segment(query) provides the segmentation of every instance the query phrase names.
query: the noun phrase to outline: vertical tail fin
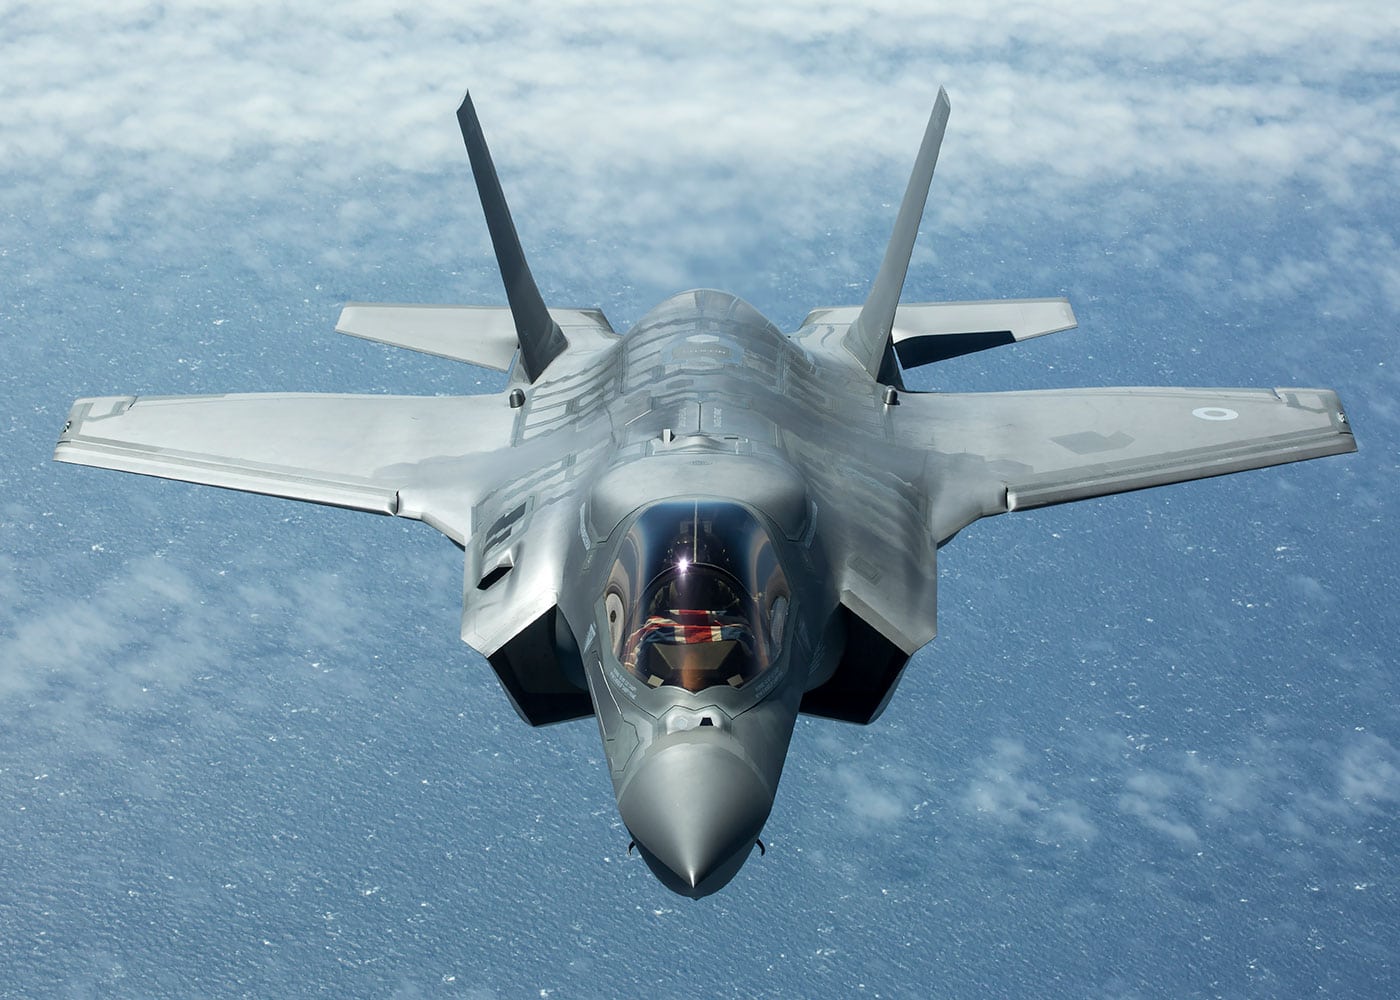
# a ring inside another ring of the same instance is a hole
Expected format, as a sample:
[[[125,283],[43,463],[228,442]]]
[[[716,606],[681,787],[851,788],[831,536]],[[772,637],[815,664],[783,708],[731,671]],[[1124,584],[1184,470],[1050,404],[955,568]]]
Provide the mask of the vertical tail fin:
[[[568,341],[549,313],[528,266],[473,105],[468,92],[458,110],[457,115],[517,332],[524,374],[532,384],[550,363],[568,346]]]
[[[889,344],[896,310],[923,212],[950,110],[950,103],[945,90],[941,86],[880,268],[861,312],[846,334],[844,344],[848,352],[874,377],[879,377]]]

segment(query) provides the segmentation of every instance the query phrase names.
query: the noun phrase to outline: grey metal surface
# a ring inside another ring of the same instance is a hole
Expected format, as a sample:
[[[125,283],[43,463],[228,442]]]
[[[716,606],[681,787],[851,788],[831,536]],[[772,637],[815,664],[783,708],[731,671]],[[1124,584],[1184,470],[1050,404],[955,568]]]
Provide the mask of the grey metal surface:
[[[556,357],[568,347],[568,342],[559,326],[550,315],[531,273],[522,249],[473,104],[468,93],[457,111],[459,123],[517,331],[520,349],[520,365],[527,381],[534,382]]]
[[[648,864],[674,890],[694,897],[717,890],[738,871],[769,814],[798,712],[867,723],[884,711],[909,656],[935,636],[937,548],[979,517],[1356,450],[1337,395],[1324,389],[1110,388],[978,394],[900,392],[899,364],[921,364],[1073,326],[1064,300],[896,305],[948,108],[941,91],[890,248],[866,306],[816,309],[797,332],[785,335],[750,305],[727,293],[698,289],[668,298],[619,338],[597,310],[542,310],[492,170],[481,191],[513,309],[351,305],[341,317],[343,332],[478,364],[501,366],[519,342],[531,342],[503,393],[464,398],[286,395],[82,399],[76,402],[54,453],[59,460],[421,519],[464,548],[462,638],[488,658],[518,714],[535,726],[596,715],[621,813]],[[662,513],[677,529],[654,546],[662,573],[635,557]],[[473,113],[462,119],[479,182],[491,164]],[[719,565],[767,567],[741,582]],[[710,589],[702,601],[677,596],[702,582]],[[724,525],[749,527],[738,543]]]
[[[901,368],[908,369],[967,354],[1074,328],[1077,323],[1067,298],[1041,298],[1033,299],[900,304],[895,312],[891,332],[893,346]],[[836,326],[853,323],[862,310],[852,306],[812,310],[804,321],[803,326],[826,324]]]
[[[518,350],[518,336],[513,315],[508,307],[442,305],[348,303],[343,308],[336,325],[336,332],[393,346],[502,371],[509,371]],[[547,310],[556,324],[571,341],[589,337],[612,339],[616,336],[599,310],[557,309]]]
[[[845,347],[871,375],[879,377],[890,345],[890,335],[897,307],[950,113],[950,103],[946,91],[940,87],[894,226],[894,230],[864,306],[845,334]]]

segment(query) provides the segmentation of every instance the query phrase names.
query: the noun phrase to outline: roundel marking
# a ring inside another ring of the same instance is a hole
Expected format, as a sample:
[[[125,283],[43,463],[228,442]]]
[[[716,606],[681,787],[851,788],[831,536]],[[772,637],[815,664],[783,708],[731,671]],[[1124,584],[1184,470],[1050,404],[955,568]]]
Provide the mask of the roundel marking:
[[[1239,415],[1235,410],[1223,407],[1201,407],[1193,410],[1192,415],[1199,419],[1210,421],[1227,421],[1236,419]]]

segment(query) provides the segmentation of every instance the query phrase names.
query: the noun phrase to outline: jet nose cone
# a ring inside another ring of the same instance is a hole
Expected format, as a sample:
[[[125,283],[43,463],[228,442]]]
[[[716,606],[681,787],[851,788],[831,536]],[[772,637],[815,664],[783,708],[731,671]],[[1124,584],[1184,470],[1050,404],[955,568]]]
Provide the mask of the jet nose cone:
[[[748,857],[772,807],[772,796],[754,768],[730,749],[708,742],[683,742],[655,750],[624,789],[619,801],[619,811],[649,867],[672,890],[695,899],[715,892],[730,881]]]

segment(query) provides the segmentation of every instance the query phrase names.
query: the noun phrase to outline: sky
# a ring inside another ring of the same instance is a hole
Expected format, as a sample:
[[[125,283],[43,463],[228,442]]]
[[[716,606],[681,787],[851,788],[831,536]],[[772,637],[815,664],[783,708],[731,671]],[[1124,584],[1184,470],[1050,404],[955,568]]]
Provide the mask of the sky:
[[[684,996],[1394,996],[1400,988],[1400,704],[1395,683],[1400,276],[1394,165],[1400,144],[1400,13],[1381,3],[838,5],[770,3],[751,13],[624,3],[419,4],[407,10],[368,1],[327,7],[249,3],[0,4],[0,382],[9,401],[0,448],[0,996]],[[51,463],[69,402],[80,395],[284,391],[448,394],[498,390],[498,375],[333,334],[344,301],[504,302],[452,111],[470,87],[536,277],[551,305],[601,307],[620,330],[675,290],[717,286],[743,296],[789,331],[813,308],[862,302],[939,84],[954,106],[904,300],[1068,295],[1080,328],[919,371],[917,388],[965,391],[1112,384],[1328,386],[1342,394],[1359,454],[992,520],[975,525],[940,553],[940,638],[916,655],[887,714],[870,728],[801,720],[765,839],[770,847],[718,895],[695,903],[668,894],[626,848],[592,722],[532,731],[515,717],[484,661],[459,642],[461,553],[422,525]]]

